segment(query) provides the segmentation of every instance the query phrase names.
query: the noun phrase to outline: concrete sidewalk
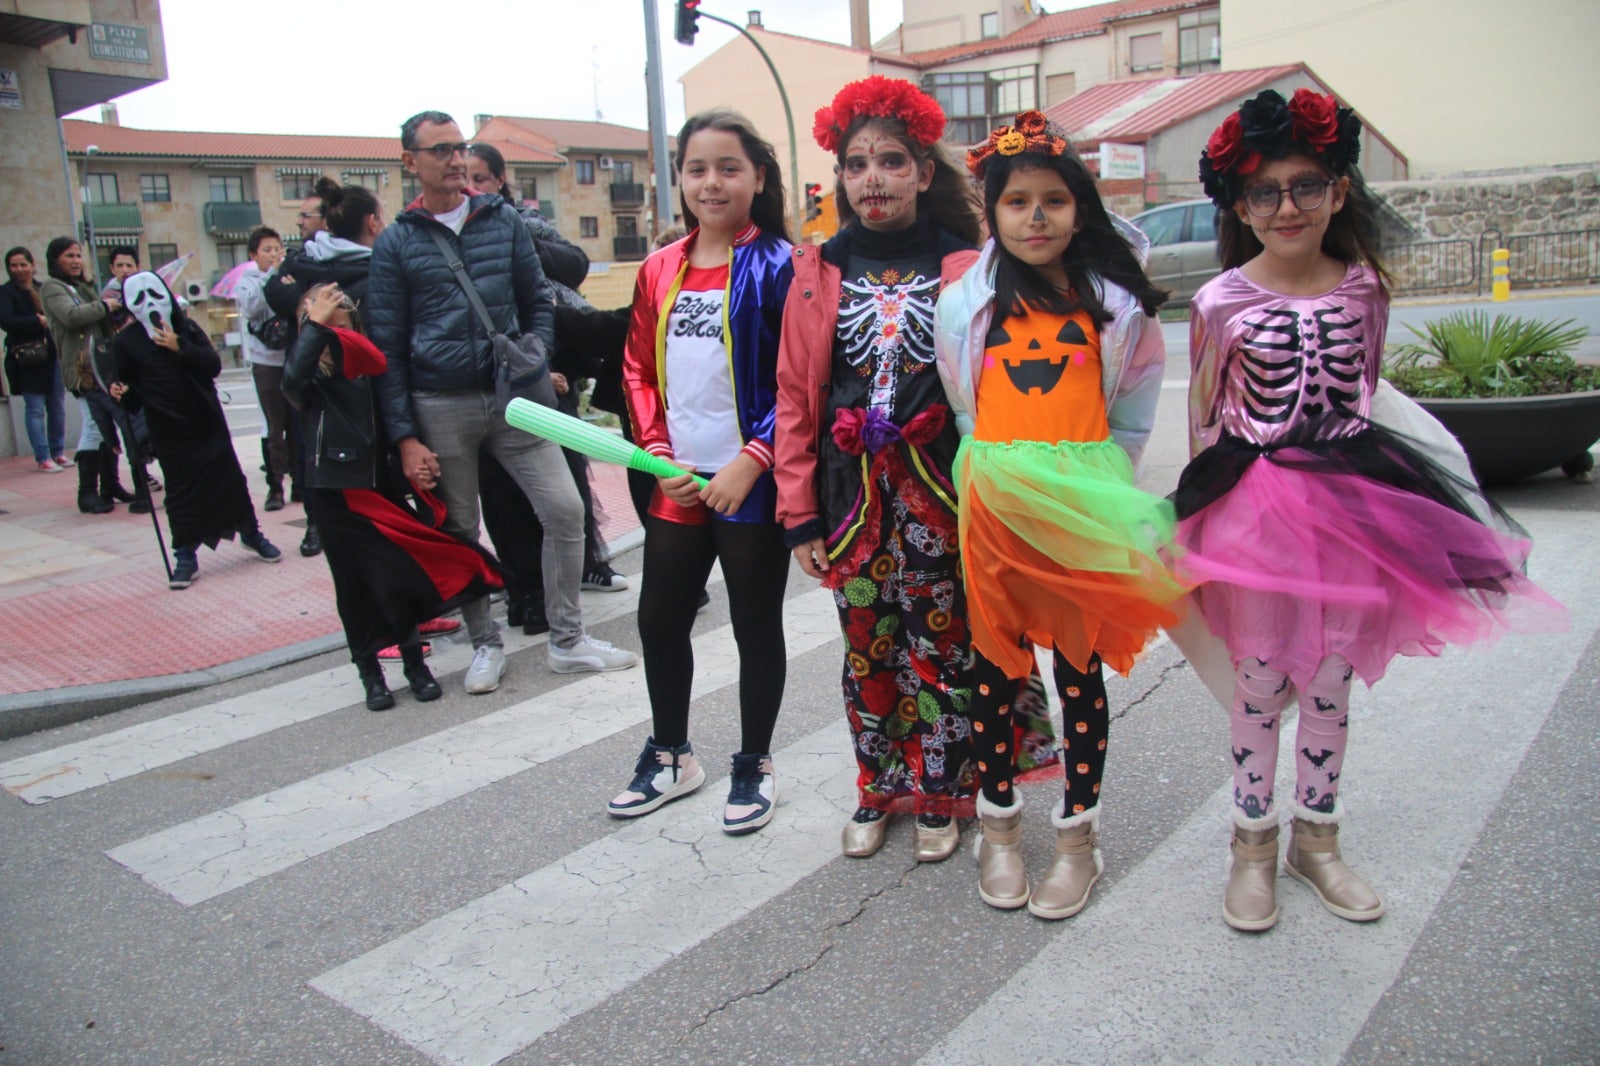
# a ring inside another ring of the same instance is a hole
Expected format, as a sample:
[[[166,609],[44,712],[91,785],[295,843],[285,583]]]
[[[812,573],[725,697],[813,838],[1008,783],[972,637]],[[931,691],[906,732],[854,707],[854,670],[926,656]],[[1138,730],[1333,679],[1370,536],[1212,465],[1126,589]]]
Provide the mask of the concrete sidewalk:
[[[343,647],[343,635],[335,609],[331,578],[323,557],[302,558],[297,551],[305,526],[303,510],[295,503],[271,515],[260,510],[266,491],[256,436],[233,438],[265,533],[284,553],[282,562],[268,565],[234,542],[200,552],[200,578],[188,590],[169,591],[151,517],[131,514],[123,504],[109,515],[83,515],[76,509],[77,473],[40,474],[30,458],[0,459],[0,738],[22,735]],[[638,541],[639,531],[621,467],[595,463],[590,468],[603,537],[616,548],[625,549]],[[171,548],[160,492],[156,496],[163,537]]]

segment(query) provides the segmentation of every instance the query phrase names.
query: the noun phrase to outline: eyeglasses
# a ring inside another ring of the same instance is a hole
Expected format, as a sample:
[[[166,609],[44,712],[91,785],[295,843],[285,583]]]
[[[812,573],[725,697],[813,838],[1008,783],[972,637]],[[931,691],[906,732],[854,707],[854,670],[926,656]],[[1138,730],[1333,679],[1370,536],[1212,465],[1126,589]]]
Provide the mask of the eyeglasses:
[[[1321,206],[1325,199],[1329,188],[1334,184],[1336,179],[1308,179],[1297,180],[1286,189],[1273,185],[1260,185],[1249,190],[1245,197],[1247,208],[1250,214],[1262,218],[1271,217],[1279,211],[1284,195],[1288,194],[1296,208],[1305,211],[1311,211]]]
[[[473,146],[470,142],[453,143],[442,143],[413,149],[413,152],[431,154],[437,161],[446,162],[458,153],[465,155],[470,153]]]

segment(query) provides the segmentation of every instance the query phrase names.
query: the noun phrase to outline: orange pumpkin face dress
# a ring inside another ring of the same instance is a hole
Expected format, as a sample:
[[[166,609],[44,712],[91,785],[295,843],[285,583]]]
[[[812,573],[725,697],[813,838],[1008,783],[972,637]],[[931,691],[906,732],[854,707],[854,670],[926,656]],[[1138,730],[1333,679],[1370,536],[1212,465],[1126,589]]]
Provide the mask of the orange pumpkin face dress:
[[[1171,541],[1174,519],[1171,503],[1134,487],[1131,460],[1110,435],[1103,389],[1099,331],[1086,311],[1064,316],[1030,310],[1026,315],[1006,317],[991,328],[976,390],[975,428],[962,442],[955,464],[960,503],[959,524],[973,643],[978,652],[1014,677],[1026,676],[1034,661],[1030,645],[1052,646],[1080,671],[1086,671],[1094,654],[1124,675],[1158,628],[1177,620],[1171,606],[1185,591],[1157,552]]]

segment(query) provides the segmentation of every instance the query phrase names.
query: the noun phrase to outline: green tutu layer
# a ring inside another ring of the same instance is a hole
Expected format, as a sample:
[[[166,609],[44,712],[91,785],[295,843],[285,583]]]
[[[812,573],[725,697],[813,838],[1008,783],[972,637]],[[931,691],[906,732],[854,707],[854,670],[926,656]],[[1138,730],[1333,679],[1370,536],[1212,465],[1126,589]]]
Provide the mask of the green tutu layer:
[[[1125,451],[1114,442],[987,442],[968,437],[962,440],[954,466],[962,505],[973,499],[1012,534],[1064,568],[1112,574],[1148,574],[1159,552],[1171,544],[1176,519],[1171,502],[1134,487],[1132,465]]]

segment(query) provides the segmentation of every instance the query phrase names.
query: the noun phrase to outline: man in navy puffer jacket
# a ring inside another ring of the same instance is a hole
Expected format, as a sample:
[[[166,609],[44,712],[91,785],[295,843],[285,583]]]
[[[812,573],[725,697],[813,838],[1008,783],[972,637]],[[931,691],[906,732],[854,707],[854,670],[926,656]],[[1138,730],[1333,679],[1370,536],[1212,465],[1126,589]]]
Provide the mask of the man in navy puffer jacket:
[[[405,475],[420,488],[436,493],[448,509],[445,530],[477,542],[480,522],[477,467],[480,446],[489,450],[524,491],[546,530],[542,557],[550,635],[549,664],[557,672],[611,670],[634,666],[638,657],[585,634],[578,600],[583,558],[583,507],[564,457],[557,445],[509,427],[494,392],[492,346],[487,334],[431,233],[442,233],[463,263],[498,330],[509,335],[532,332],[548,349],[553,343],[553,304],[534,246],[518,213],[497,195],[466,196],[468,146],[453,118],[430,110],[409,118],[401,127],[402,165],[418,178],[422,193],[379,237],[374,247],[364,312],[370,337],[387,358],[389,368],[378,380],[380,403],[388,435],[398,448]],[[475,655],[464,682],[469,693],[491,692],[498,686],[506,660],[487,597],[462,607]]]

